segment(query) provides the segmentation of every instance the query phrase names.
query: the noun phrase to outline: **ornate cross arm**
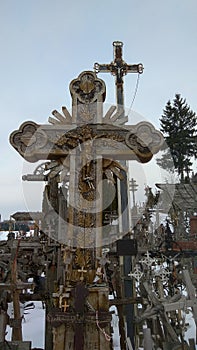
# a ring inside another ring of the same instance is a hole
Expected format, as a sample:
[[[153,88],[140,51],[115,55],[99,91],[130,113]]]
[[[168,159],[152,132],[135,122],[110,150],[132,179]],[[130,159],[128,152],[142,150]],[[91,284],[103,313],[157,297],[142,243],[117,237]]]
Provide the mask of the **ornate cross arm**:
[[[147,122],[141,122],[135,125],[126,125],[123,127],[110,124],[91,124],[76,127],[73,125],[39,125],[30,121],[22,124],[19,129],[13,132],[10,136],[10,142],[23,158],[30,162],[35,162],[42,159],[48,159],[53,160],[67,157],[74,150],[78,150],[82,155],[88,152],[87,148],[91,145],[91,157],[103,156],[104,158],[117,159],[137,160],[143,163],[148,162],[154,154],[158,152],[163,142],[163,137],[161,133],[155,129],[153,125]]]

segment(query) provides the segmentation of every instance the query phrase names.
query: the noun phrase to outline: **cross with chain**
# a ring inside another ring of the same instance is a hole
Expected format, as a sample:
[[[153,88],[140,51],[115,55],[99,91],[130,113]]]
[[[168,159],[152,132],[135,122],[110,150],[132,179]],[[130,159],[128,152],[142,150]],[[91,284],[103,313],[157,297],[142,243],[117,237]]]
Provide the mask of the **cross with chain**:
[[[142,74],[143,72],[143,66],[141,63],[137,64],[128,64],[123,60],[122,55],[122,51],[123,43],[119,41],[115,41],[113,42],[114,52],[114,60],[109,64],[102,64],[96,63],[94,64],[94,68],[96,73],[100,72],[101,73],[109,73],[109,72],[114,76],[116,77],[116,91],[117,105],[120,106],[124,106],[123,84],[123,76],[127,74],[128,73],[135,73]]]

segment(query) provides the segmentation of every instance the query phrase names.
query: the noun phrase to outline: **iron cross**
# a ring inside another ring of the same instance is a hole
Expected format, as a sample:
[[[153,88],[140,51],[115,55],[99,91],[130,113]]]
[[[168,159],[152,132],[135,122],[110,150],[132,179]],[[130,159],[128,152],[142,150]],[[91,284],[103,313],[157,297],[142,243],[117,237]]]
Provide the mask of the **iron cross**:
[[[123,76],[127,74],[128,73],[139,73],[139,74],[143,73],[143,66],[140,62],[140,64],[134,64],[132,65],[125,62],[122,57],[122,51],[123,43],[120,41],[115,41],[113,42],[114,52],[114,60],[109,64],[103,64],[95,63],[94,65],[94,69],[96,73],[100,72],[103,73],[107,73],[109,72],[116,77],[116,91],[117,105],[120,106],[124,106],[123,81]]]

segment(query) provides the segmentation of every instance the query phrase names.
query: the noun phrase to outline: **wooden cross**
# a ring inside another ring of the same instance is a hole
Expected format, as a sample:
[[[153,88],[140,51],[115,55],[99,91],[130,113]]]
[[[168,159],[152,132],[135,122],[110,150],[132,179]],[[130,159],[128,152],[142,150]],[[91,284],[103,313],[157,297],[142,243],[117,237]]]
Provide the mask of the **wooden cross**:
[[[83,282],[79,282],[73,290],[71,292],[72,297],[73,295],[74,301],[74,307],[77,317],[75,324],[74,346],[74,350],[80,350],[84,349],[84,319],[85,307],[86,299],[89,293],[88,289],[86,287]],[[78,272],[82,271],[85,272],[84,268],[82,266],[82,269]]]
[[[179,340],[177,335],[175,331],[169,322],[166,316],[163,305],[158,299],[154,292],[151,289],[151,288],[147,282],[144,282],[143,284],[145,288],[153,307],[148,310],[146,316],[146,312],[145,310],[144,315],[141,316],[145,319],[149,318],[154,315],[159,314],[166,330],[171,339],[178,342]]]
[[[172,340],[173,341],[179,342],[178,336],[169,322],[168,323],[167,312],[184,309],[188,307],[192,307],[194,316],[195,324],[197,320],[197,310],[196,306],[197,300],[195,296],[195,289],[193,285],[188,271],[183,269],[183,273],[189,297],[188,301],[180,294],[176,294],[167,301],[162,302],[157,298],[156,294],[152,291],[147,282],[144,282],[143,284],[153,306],[152,308],[146,310],[142,315],[142,319],[147,319],[154,315],[159,314],[162,320],[163,324]]]
[[[96,73],[100,72],[103,73],[107,73],[109,72],[116,77],[116,89],[117,105],[119,106],[123,106],[124,104],[123,87],[123,76],[127,74],[128,73],[139,73],[139,74],[143,73],[143,66],[140,62],[140,64],[133,64],[133,65],[125,63],[122,57],[122,51],[123,43],[119,41],[115,41],[113,42],[114,52],[114,60],[109,64],[103,64],[95,63],[94,68]]]
[[[16,276],[12,276],[12,281],[9,283],[0,283],[0,291],[11,291],[13,300],[14,312],[14,318],[12,336],[12,340],[15,340],[22,341],[22,330],[21,321],[22,321],[20,309],[19,295],[20,291],[29,289],[33,289],[34,285],[33,283],[23,282],[17,281]],[[13,272],[16,273],[16,271]]]
[[[64,298],[68,298],[69,294],[68,293],[64,293],[63,290],[59,289],[61,290],[59,292],[55,292],[52,294],[53,298],[58,299],[58,305],[61,310],[63,306],[63,300]]]
[[[67,307],[68,309],[70,305],[68,303],[67,305],[67,300],[65,300],[64,305],[63,303],[61,307],[63,308],[64,312],[68,311],[67,310]]]
[[[87,274],[87,270],[84,269],[84,267],[83,265],[81,269],[78,269],[78,272],[82,274],[81,275],[80,280],[83,281],[84,280],[84,276],[83,276],[86,272]]]
[[[193,284],[189,273],[188,270],[183,270],[182,273],[183,273],[183,277],[185,281],[187,291],[188,295],[187,298],[183,296],[177,301],[175,300],[173,301],[171,297],[171,302],[168,301],[168,303],[163,303],[164,308],[165,312],[176,311],[174,310],[179,310],[191,307],[193,312],[193,317],[197,328],[197,300],[195,288]],[[196,342],[197,340],[197,334],[196,336]]]
[[[74,300],[74,307],[77,314],[83,315],[85,310],[85,305],[86,299],[89,293],[88,289],[87,288],[84,284],[83,282],[79,282],[74,289],[74,290],[71,291],[71,295],[73,296]]]

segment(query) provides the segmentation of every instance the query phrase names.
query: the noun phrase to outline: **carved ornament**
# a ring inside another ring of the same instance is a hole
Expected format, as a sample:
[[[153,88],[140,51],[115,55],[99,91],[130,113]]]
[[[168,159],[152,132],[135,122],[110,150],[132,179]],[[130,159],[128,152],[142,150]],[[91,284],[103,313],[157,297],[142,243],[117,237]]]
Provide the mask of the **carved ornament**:
[[[86,142],[91,141],[94,148],[95,155],[117,159],[135,159],[141,162],[148,162],[156,152],[160,149],[163,142],[163,138],[160,132],[156,130],[152,124],[145,122],[141,122],[133,126],[126,126],[122,127],[114,125],[102,124],[91,124],[71,128],[62,125],[61,128],[57,126],[39,125],[33,122],[24,122],[20,128],[12,133],[10,137],[10,141],[12,145],[19,153],[22,157],[31,162],[35,162],[42,159],[47,159],[54,160],[67,157],[71,152],[73,150],[78,148],[80,152]]]
[[[104,102],[105,98],[105,90],[106,90],[104,81],[98,78],[94,72],[90,71],[85,71],[80,74],[78,78],[71,81],[70,85],[70,89],[71,95],[73,99],[74,104],[77,104],[77,100],[78,101],[84,104],[88,104],[92,103],[96,101],[100,102]]]

